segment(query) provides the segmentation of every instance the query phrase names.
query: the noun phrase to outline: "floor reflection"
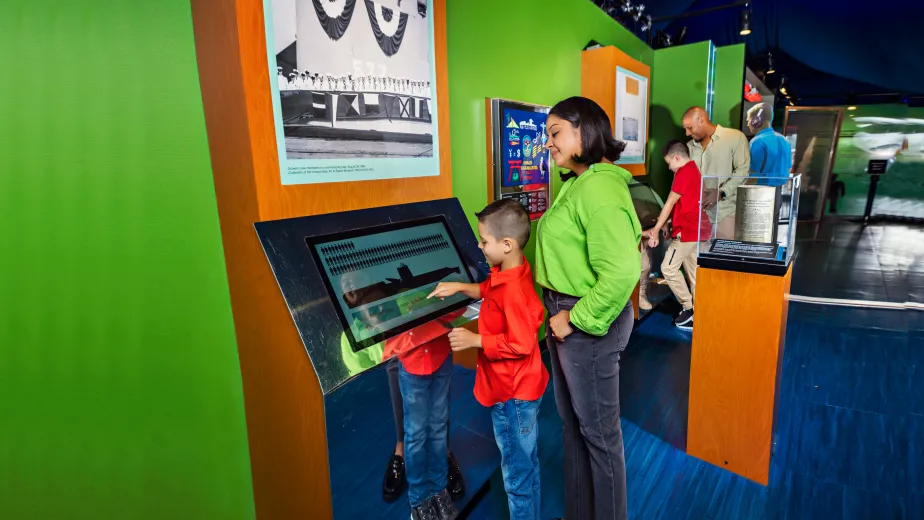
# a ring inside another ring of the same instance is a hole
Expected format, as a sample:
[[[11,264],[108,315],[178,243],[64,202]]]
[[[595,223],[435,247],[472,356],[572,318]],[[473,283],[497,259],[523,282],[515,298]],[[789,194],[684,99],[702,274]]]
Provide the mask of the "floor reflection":
[[[907,302],[924,303],[924,227],[899,224],[880,224],[865,226],[847,222],[826,224],[820,229],[817,241],[810,241],[812,227],[804,224],[798,230],[797,256],[793,270],[792,294],[813,297],[903,303]]]

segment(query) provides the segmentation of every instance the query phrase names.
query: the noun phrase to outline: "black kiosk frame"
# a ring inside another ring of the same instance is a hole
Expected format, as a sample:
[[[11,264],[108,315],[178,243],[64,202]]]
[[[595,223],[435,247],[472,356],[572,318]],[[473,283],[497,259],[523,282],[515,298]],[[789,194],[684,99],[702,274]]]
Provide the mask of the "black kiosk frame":
[[[347,335],[354,353],[441,316],[468,306],[474,308],[466,315],[473,319],[478,313],[477,304],[467,299],[448,301],[448,306],[435,305],[432,311],[417,314],[407,321],[397,320],[398,324],[370,337],[355,338],[339,298],[343,291],[335,291],[316,246],[353,238],[385,233],[420,225],[441,225],[449,239],[449,252],[456,251],[461,273],[456,273],[466,281],[478,282],[487,278],[488,267],[459,201],[454,198],[409,204],[255,223],[255,229],[305,348],[318,376],[323,391],[326,395],[356,375],[344,366],[340,347],[342,336]],[[363,266],[375,263],[375,258],[365,257]],[[385,262],[392,266],[399,261],[393,256]],[[401,271],[396,280],[401,281]]]

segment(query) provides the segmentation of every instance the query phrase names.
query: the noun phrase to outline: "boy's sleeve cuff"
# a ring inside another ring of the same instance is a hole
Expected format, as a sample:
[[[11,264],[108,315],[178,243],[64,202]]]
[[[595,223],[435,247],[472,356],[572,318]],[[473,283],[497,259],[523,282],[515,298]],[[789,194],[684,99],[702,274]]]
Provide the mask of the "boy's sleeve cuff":
[[[490,360],[495,361],[499,359],[498,339],[498,335],[482,335],[481,339],[482,345],[482,349],[486,357]]]

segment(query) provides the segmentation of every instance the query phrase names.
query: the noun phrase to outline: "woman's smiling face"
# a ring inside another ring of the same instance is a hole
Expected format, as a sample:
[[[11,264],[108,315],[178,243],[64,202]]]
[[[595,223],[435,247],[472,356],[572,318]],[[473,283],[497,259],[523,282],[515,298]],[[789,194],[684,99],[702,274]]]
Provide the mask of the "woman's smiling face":
[[[569,122],[554,115],[550,114],[547,120],[547,129],[549,139],[545,147],[550,150],[552,158],[558,166],[570,170],[574,169],[573,157],[582,155],[581,138],[580,129],[574,126]]]

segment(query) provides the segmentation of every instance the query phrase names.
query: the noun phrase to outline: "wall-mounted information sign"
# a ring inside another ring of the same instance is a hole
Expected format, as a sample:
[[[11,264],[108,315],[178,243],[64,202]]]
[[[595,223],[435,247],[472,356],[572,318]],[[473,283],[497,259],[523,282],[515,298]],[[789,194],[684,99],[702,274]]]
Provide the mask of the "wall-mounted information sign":
[[[494,199],[511,198],[520,202],[528,211],[532,220],[538,220],[547,210],[551,204],[550,175],[552,168],[550,155],[545,146],[548,141],[546,123],[549,107],[540,106],[492,98],[490,102],[490,114],[489,129],[492,145],[491,154],[493,166],[490,181]]]

